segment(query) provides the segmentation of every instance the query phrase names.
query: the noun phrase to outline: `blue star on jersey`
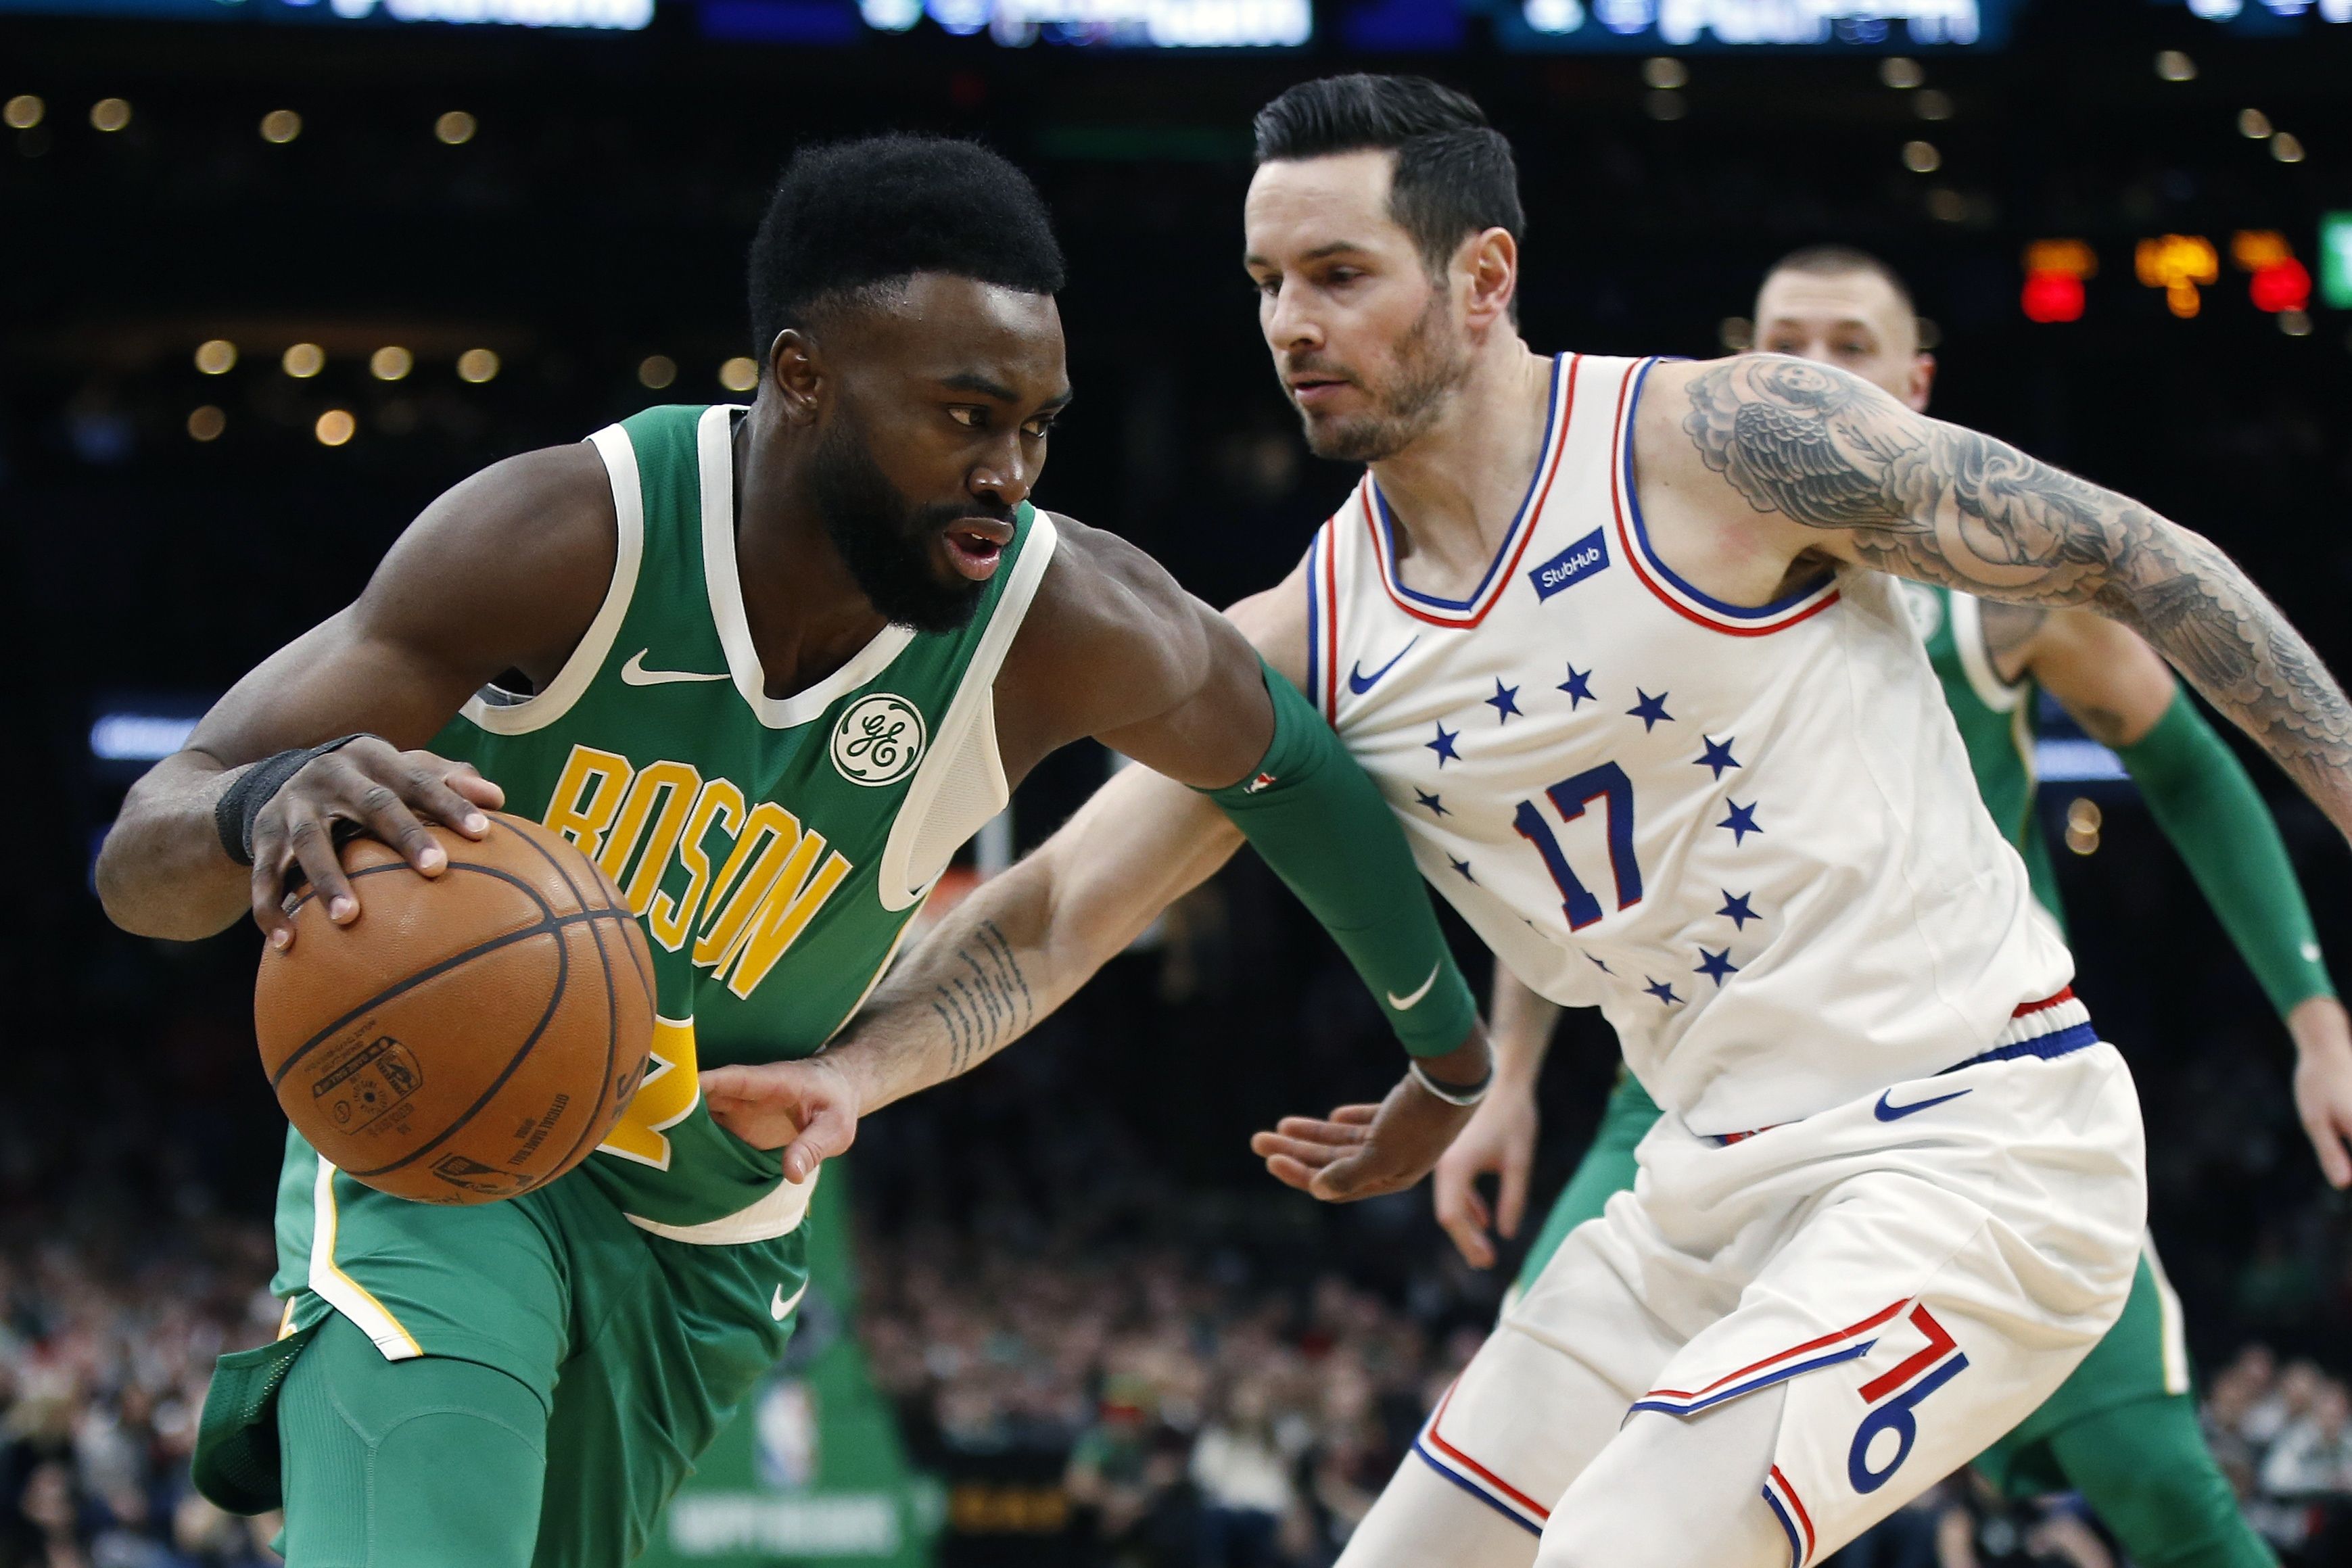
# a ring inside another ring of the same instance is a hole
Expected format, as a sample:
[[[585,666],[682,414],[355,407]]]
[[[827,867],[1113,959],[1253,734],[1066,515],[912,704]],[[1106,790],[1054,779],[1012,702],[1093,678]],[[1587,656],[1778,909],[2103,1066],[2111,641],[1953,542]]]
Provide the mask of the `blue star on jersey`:
[[[1417,803],[1428,809],[1436,816],[1442,817],[1452,813],[1443,805],[1439,795],[1432,792],[1423,791],[1416,787],[1414,792]]]
[[[1662,721],[1673,722],[1673,716],[1665,710],[1664,702],[1670,694],[1663,692],[1654,696],[1637,686],[1638,702],[1635,706],[1626,711],[1629,716],[1635,716],[1643,719],[1646,732],[1654,729],[1656,723]]]
[[[1683,999],[1674,990],[1670,984],[1651,978],[1643,988],[1646,993],[1654,997],[1664,1005],[1671,1006],[1680,1003]]]
[[[1448,731],[1440,721],[1436,721],[1436,737],[1431,742],[1423,743],[1426,747],[1434,751],[1438,758],[1438,766],[1442,768],[1447,760],[1461,760],[1454,747],[1454,742],[1459,736],[1459,731]]]
[[[1507,724],[1509,716],[1524,716],[1515,701],[1518,686],[1507,687],[1500,680],[1496,679],[1496,695],[1482,701],[1496,708],[1498,715],[1498,723]]]
[[[1760,834],[1763,831],[1755,820],[1754,814],[1758,808],[1758,802],[1743,806],[1727,798],[1727,804],[1729,814],[1727,819],[1716,826],[1734,831],[1736,846],[1744,844],[1744,837],[1750,832]]]
[[[1613,975],[1614,971],[1601,958],[1590,954],[1586,954],[1587,960],[1601,969],[1603,973]]]
[[[1473,883],[1477,883],[1468,861],[1454,859],[1449,856],[1448,860],[1451,867]]]
[[[1702,946],[1698,949],[1701,960],[1694,972],[1708,977],[1720,988],[1726,977],[1738,971],[1738,967],[1728,962],[1728,947],[1718,953],[1711,953]]]
[[[1711,737],[1703,736],[1705,753],[1694,765],[1708,767],[1713,769],[1713,777],[1718,780],[1726,768],[1736,768],[1741,766],[1732,754],[1730,748],[1735,737],[1727,737],[1719,742]]]
[[[1744,931],[1745,924],[1751,920],[1760,920],[1761,916],[1752,910],[1750,904],[1752,893],[1734,895],[1727,890],[1722,890],[1726,904],[1715,913],[1734,922],[1736,930]]]
[[[1567,664],[1568,679],[1555,688],[1570,696],[1572,712],[1580,707],[1581,703],[1586,700],[1597,700],[1589,689],[1590,671],[1578,671],[1571,662]]]

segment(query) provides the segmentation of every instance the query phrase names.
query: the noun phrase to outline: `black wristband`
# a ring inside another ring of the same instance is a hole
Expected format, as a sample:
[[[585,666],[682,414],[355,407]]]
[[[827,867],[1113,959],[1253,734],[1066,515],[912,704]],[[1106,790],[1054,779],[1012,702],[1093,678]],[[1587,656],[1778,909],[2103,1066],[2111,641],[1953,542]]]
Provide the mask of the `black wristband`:
[[[365,737],[365,732],[357,732],[310,747],[284,750],[254,763],[221,794],[214,813],[216,832],[226,853],[238,865],[253,865],[251,843],[254,824],[259,812],[294,774],[312,760]]]

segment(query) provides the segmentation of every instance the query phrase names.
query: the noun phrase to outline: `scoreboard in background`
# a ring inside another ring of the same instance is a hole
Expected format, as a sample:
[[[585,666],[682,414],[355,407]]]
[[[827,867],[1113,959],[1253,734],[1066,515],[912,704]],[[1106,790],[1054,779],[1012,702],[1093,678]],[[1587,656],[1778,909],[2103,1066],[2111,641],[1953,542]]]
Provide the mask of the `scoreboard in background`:
[[[2183,7],[2199,17],[2222,26],[2231,31],[2255,36],[2293,37],[2314,26],[2352,24],[2352,0],[2156,0],[2157,4],[2169,7]]]
[[[0,0],[0,14],[79,15],[169,20],[252,21],[327,25],[434,23],[446,24],[488,24],[537,27],[638,31],[652,21],[655,0]]]

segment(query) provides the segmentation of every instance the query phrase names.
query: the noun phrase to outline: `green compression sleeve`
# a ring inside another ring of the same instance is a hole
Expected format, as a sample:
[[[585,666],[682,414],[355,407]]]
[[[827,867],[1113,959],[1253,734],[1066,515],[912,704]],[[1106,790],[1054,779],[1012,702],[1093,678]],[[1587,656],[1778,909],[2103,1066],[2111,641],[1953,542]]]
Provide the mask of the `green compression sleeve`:
[[[1374,996],[1408,1052],[1420,1057],[1442,1056],[1462,1045],[1476,1019],[1473,997],[1444,943],[1425,887],[1391,810],[1320,715],[1287,680],[1268,666],[1263,675],[1274,706],[1276,732],[1265,756],[1248,778],[1223,789],[1202,791],[1222,809],[1339,945]]]
[[[2157,725],[2137,743],[2120,749],[2120,758],[2140,788],[2159,827],[2177,849],[2233,943],[2282,1016],[2313,996],[2334,995],[2308,908],[2273,817],[2236,755],[2204,718],[2186,691],[2180,691]]]

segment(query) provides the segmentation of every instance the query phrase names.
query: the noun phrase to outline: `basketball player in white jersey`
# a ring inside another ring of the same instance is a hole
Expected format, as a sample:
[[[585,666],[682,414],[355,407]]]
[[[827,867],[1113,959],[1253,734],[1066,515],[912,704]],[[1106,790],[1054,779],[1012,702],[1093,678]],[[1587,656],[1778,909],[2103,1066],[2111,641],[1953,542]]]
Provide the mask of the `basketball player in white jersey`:
[[[2086,603],[2133,624],[2273,754],[2341,827],[2352,828],[2352,710],[2305,643],[2218,550],[2134,503],[1904,406],[1840,370],[1765,356],[1697,364],[1529,352],[1512,319],[1521,216],[1508,147],[1466,99],[1413,78],[1348,77],[1296,87],[1262,111],[1244,237],[1266,340],[1317,452],[1370,466],[1291,578],[1232,613],[1315,698],[1404,822],[1424,873],[1518,977],[1557,1003],[1601,1007],[1664,1116],[1643,1147],[1641,1183],[1571,1239],[1459,1381],[1349,1547],[1348,1568],[1806,1564],[1819,1560],[2010,1428],[2062,1381],[2122,1309],[2145,1212],[2140,1126],[2129,1075],[2068,989],[2072,958],[2032,907],[2024,869],[1979,801],[1953,725],[1887,571],[2030,603]],[[1129,768],[1033,857],[966,900],[824,1057],[705,1075],[714,1115],[799,1169],[847,1145],[856,1118],[1003,1047],[1232,852],[1235,839],[1180,787]],[[1400,1185],[1369,1106],[1262,1133],[1255,1145],[1280,1180],[1334,1200]],[[957,1001],[979,968],[1018,975],[1022,1004],[976,1020]]]

